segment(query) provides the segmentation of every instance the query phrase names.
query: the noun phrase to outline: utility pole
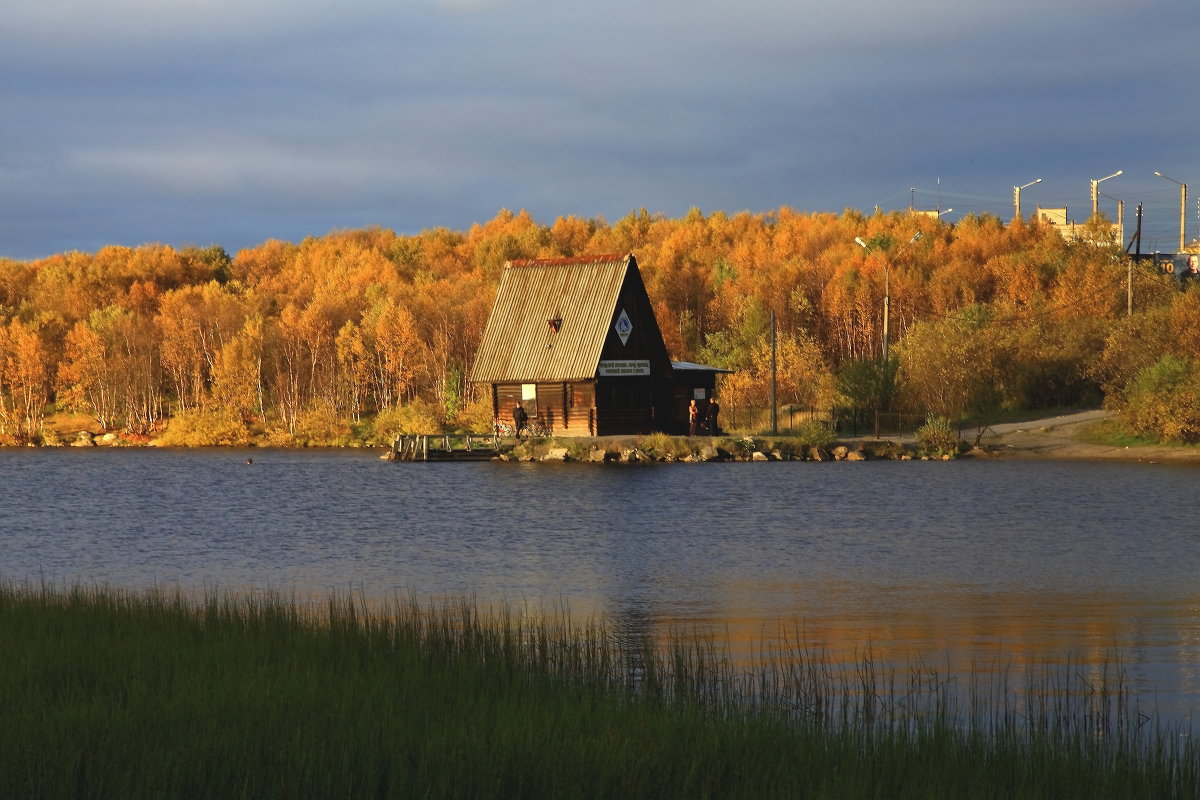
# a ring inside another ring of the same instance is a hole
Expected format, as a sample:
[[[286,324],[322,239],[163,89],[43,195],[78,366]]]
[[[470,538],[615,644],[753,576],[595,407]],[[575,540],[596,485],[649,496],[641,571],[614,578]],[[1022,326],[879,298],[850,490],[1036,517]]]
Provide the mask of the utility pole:
[[[1141,255],[1142,232],[1143,210],[1143,205],[1139,202],[1137,207],[1136,234],[1136,248],[1135,253],[1136,259],[1140,261]]]
[[[1130,257],[1126,251],[1127,269],[1127,317],[1131,317],[1133,312],[1133,267],[1135,259]],[[1136,217],[1137,221],[1136,225],[1137,255],[1140,256],[1141,235],[1143,214],[1143,205],[1139,201]]]

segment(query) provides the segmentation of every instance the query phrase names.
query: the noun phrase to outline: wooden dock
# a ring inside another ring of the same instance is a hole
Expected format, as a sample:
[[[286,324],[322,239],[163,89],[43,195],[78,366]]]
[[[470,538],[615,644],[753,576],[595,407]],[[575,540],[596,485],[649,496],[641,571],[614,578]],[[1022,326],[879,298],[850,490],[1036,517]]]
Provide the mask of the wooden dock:
[[[501,452],[499,437],[490,435],[463,434],[464,435],[404,435],[396,437],[389,451],[382,456],[383,460],[418,462],[473,461],[490,460]]]

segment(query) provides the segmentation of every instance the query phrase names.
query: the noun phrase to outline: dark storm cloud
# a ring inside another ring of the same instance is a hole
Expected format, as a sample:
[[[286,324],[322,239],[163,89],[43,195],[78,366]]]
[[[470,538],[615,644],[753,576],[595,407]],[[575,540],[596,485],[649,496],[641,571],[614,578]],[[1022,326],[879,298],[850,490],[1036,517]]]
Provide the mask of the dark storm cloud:
[[[373,223],[409,232],[440,225],[463,229],[503,208],[525,208],[546,223],[563,214],[619,216],[639,206],[677,216],[693,205],[708,211],[766,210],[786,204],[803,210],[918,206],[1011,216],[1011,186],[1043,177],[1025,196],[1029,205],[1068,206],[1079,219],[1089,211],[1089,181],[1123,168],[1125,175],[1102,184],[1105,193],[1162,215],[1147,231],[1169,243],[1177,236],[1178,186],[1153,176],[1154,169],[1183,181],[1199,181],[1194,151],[1193,42],[1200,13],[1192,3],[1158,0],[1142,3],[1012,0],[959,4],[857,0],[835,4],[764,2],[617,2],[579,7],[538,1],[458,0],[452,2],[358,3],[104,0],[83,5],[52,1],[10,13],[0,37],[6,128],[0,135],[0,253],[21,259],[120,242],[220,243],[231,249]]]

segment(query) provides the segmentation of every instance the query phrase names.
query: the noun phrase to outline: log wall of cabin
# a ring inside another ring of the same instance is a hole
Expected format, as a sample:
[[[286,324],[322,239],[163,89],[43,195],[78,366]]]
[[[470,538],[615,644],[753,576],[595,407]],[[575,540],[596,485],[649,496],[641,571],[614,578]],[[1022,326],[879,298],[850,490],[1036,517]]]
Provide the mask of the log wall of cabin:
[[[522,383],[492,384],[494,414],[511,425],[513,408],[518,401],[522,401],[530,420],[556,434],[585,436],[595,434],[595,410],[596,394],[594,381],[579,381],[575,382],[536,382],[536,397],[532,402],[528,399],[522,400]]]
[[[595,435],[596,431],[595,422],[595,408],[596,402],[595,383],[591,381],[581,381],[568,384],[568,428],[572,434],[581,435]]]
[[[521,384],[494,384],[493,387],[496,416],[511,424],[513,410],[516,403],[521,401],[522,397]],[[527,412],[532,416],[533,411],[527,408]]]

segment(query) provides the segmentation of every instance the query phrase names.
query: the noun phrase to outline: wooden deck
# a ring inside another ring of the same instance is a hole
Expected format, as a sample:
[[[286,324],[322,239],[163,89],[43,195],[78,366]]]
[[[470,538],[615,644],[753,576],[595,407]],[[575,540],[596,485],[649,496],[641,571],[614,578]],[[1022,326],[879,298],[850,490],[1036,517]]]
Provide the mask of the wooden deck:
[[[417,462],[477,461],[490,460],[501,452],[501,440],[495,436],[466,434],[464,435],[418,435],[400,436],[395,439],[389,451],[382,456],[383,460]]]

